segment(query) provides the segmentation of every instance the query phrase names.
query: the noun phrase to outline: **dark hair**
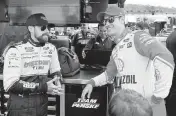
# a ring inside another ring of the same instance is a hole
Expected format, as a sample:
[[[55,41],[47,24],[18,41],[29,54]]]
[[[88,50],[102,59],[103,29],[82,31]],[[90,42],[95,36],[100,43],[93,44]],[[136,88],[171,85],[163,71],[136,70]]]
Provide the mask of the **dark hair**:
[[[123,89],[121,90],[120,90],[113,94],[113,95],[110,101],[109,106],[109,110],[108,108],[109,114],[109,116],[132,116],[130,115],[137,116],[153,116],[153,113],[152,108],[147,99],[145,98],[140,94],[133,90]]]
[[[99,27],[104,26],[106,26],[102,23],[99,23],[98,26],[98,30],[99,28]]]
[[[50,28],[55,28],[55,24],[51,23],[49,23],[48,26],[48,30],[52,29]]]

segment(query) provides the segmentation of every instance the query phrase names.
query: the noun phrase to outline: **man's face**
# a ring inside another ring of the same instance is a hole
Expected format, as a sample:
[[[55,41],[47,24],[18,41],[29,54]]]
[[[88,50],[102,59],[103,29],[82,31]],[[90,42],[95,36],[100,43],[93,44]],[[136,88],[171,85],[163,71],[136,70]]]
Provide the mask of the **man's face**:
[[[122,24],[119,17],[117,16],[110,16],[106,15],[104,19],[105,21],[104,20],[105,24],[105,25],[107,29],[107,34],[110,36],[120,36],[120,35],[119,31],[122,25]]]
[[[67,34],[68,36],[72,35],[72,31],[71,28],[67,28],[66,32],[67,30]]]
[[[48,38],[49,32],[47,28],[47,26],[34,26],[34,37],[38,39],[40,42],[40,40],[42,41],[45,40],[43,41],[48,41]]]
[[[99,36],[104,39],[107,37],[107,28],[104,26],[100,26],[99,29]]]

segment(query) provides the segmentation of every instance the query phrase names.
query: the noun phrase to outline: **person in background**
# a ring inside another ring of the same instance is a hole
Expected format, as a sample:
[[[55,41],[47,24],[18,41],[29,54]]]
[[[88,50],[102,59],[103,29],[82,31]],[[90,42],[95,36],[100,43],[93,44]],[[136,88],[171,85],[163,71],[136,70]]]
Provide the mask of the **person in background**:
[[[74,38],[74,34],[75,36],[73,27],[67,27],[66,30],[66,35],[70,37],[68,38],[72,41]]]
[[[168,27],[166,22],[164,25],[164,27],[161,31],[162,33],[166,33],[168,31]]]
[[[169,95],[165,100],[166,100],[166,107],[168,116],[175,116],[176,99],[176,68],[174,68],[174,72],[173,77],[172,85]],[[176,59],[176,30],[174,30],[168,37],[166,40],[166,46],[173,55],[175,64],[176,62],[175,63]]]
[[[86,95],[89,99],[93,88],[94,87],[102,86],[114,82],[114,87],[116,91],[118,88],[125,89],[130,89],[142,94],[143,97],[147,98],[149,102],[152,106],[154,116],[166,116],[166,112],[164,100],[168,95],[172,84],[172,78],[174,67],[175,66],[173,56],[166,47],[155,39],[152,38],[147,32],[143,31],[130,31],[125,28],[125,15],[124,10],[116,5],[109,5],[105,12],[98,13],[97,17],[99,21],[104,22],[104,23],[108,30],[107,31],[109,36],[114,36],[114,42],[117,44],[113,50],[108,64],[105,71],[99,75],[91,79],[90,80],[82,92],[82,99],[85,99]]]
[[[57,95],[62,95],[61,82],[62,76],[60,70],[61,70],[59,61],[57,51],[54,45],[48,43],[49,32],[47,28],[48,22],[44,14],[40,13],[35,13],[37,14],[33,14],[27,18],[26,25],[29,33],[21,42],[13,44],[7,51],[5,55],[3,74],[3,82],[4,90],[9,93],[10,97],[9,97],[7,106],[8,116],[47,116],[48,106],[48,94]]]
[[[86,55],[85,51],[88,50],[94,49],[95,50],[112,50],[115,46],[116,45],[114,41],[111,40],[111,36],[110,38],[107,34],[107,30],[105,26],[103,25],[105,24],[100,23],[98,26],[99,33],[98,36],[94,37],[96,38],[91,38],[86,45],[83,50],[82,53],[83,58],[87,57],[86,56]]]
[[[145,22],[140,22],[136,24],[136,30],[143,30],[149,33],[149,27],[147,23]]]
[[[86,37],[87,34],[86,33],[88,32],[88,28],[86,24],[84,23],[82,23],[81,26],[81,30],[76,32],[74,38],[73,38],[71,47],[73,51],[75,51],[77,54],[77,56],[80,52],[80,46],[78,46],[79,43],[79,45],[84,43],[81,42],[85,42],[83,41],[87,39],[87,35]]]
[[[73,40],[75,36],[74,29],[73,27],[66,27],[66,30],[65,35],[67,35],[69,39],[69,45],[71,49],[73,49],[71,45]]]
[[[75,27],[74,28],[74,33],[75,35],[79,32],[81,31],[81,27],[77,26]]]
[[[50,23],[49,25],[48,23],[48,27],[50,39],[57,39],[55,28],[55,24]]]
[[[145,98],[140,94],[135,91],[127,89],[124,89],[120,90],[116,92],[115,92],[110,101],[109,104],[108,110],[109,116],[153,116],[153,113],[152,108],[147,99]]]

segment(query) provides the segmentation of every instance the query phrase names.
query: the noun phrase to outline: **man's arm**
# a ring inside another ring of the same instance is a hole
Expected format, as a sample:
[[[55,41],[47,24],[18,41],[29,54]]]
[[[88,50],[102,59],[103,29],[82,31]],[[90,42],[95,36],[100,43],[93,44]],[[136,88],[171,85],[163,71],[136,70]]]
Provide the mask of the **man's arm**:
[[[155,85],[155,89],[153,94],[154,96],[154,98],[163,99],[167,97],[169,93],[172,83],[173,74],[174,66],[174,60],[172,55],[168,50],[162,43],[158,41],[154,38],[153,38],[148,34],[144,32],[140,31],[142,32],[139,32],[135,33],[134,39],[134,43],[137,51],[138,51],[138,53],[149,58],[149,59],[153,60],[154,67],[155,73],[155,81],[156,79]]]
[[[15,93],[21,94],[28,93],[33,93],[46,92],[47,90],[47,84],[45,83],[40,83],[28,82],[21,80],[20,79],[22,65],[21,67],[21,57],[19,51],[15,48],[10,48],[5,56],[4,66],[3,75],[3,82],[5,91],[11,91]]]
[[[54,47],[51,60],[50,69],[50,75],[53,77],[57,76],[60,81],[62,80],[62,76],[60,71],[61,69],[59,61],[57,49]]]
[[[115,77],[117,76],[118,72],[115,62],[112,56],[111,55],[110,60],[105,71],[106,72],[104,72],[97,76],[91,79],[88,83],[89,85],[90,83],[93,87],[97,86],[101,86],[104,85],[108,83],[112,83],[113,82]]]
[[[82,51],[82,55],[83,59],[86,58],[86,50],[91,50],[92,48],[95,43],[95,38],[91,38],[83,49]]]
[[[116,77],[118,73],[116,65],[114,60],[112,56],[113,55],[111,55],[109,63],[108,63],[106,71],[97,76],[93,78],[88,82],[86,86],[83,90],[81,96],[82,99],[86,99],[85,98],[87,94],[87,98],[90,98],[90,95],[93,89],[93,87],[97,86],[101,86],[106,84],[108,83],[112,83],[114,81],[115,75]]]

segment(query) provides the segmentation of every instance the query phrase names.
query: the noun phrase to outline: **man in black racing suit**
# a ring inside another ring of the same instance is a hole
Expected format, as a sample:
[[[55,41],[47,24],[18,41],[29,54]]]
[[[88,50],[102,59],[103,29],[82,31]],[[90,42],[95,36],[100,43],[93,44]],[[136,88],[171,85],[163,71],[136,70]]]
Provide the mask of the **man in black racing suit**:
[[[45,15],[41,13],[37,13],[29,16],[26,22],[27,27],[29,32],[28,36],[21,42],[15,44],[10,47],[7,52],[5,56],[3,74],[3,82],[5,91],[8,92],[10,96],[8,102],[8,116],[47,116],[47,108],[48,98],[47,94],[57,95],[61,95],[61,81],[60,64],[58,60],[58,56],[56,48],[52,44],[48,43],[48,32],[49,32],[47,28],[48,22],[46,19]],[[49,79],[49,77],[53,77],[53,79]]]

